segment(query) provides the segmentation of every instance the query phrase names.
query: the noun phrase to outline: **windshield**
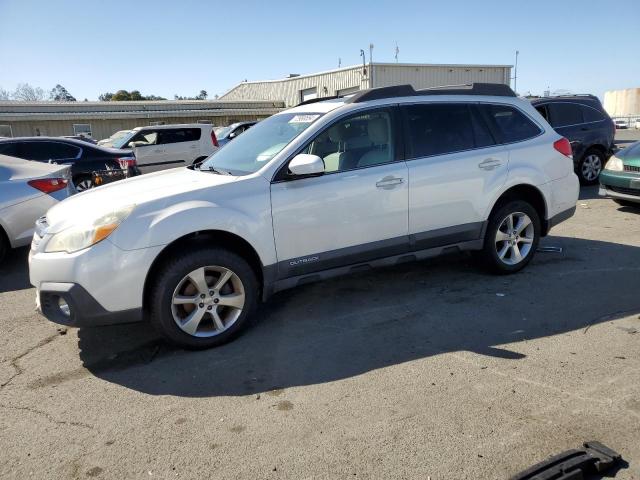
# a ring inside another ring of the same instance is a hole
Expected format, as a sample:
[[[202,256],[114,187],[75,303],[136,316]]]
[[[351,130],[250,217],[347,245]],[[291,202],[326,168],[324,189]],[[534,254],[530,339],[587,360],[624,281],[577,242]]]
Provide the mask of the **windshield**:
[[[228,127],[219,127],[214,129],[214,132],[217,139],[222,139],[227,137],[227,135],[231,132],[232,128],[231,126],[226,126]]]
[[[203,170],[212,169],[237,175],[245,175],[255,172],[265,165],[288,144],[323,114],[320,113],[286,113],[275,115],[265,120],[260,122],[237,138],[215,153],[205,161],[201,168]]]
[[[124,148],[129,142],[131,138],[135,135],[136,131],[129,131],[122,136],[117,138],[111,142],[114,148]]]

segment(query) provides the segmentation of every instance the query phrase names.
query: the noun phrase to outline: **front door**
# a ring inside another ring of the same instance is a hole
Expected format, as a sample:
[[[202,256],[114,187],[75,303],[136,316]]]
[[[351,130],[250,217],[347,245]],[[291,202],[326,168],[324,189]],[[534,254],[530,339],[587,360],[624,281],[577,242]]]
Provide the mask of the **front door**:
[[[325,163],[325,174],[316,177],[300,178],[285,174],[271,185],[273,227],[278,258],[278,277],[284,278],[345,265],[354,264],[406,252],[408,237],[408,199],[407,168],[398,150],[395,132],[395,109],[378,109],[340,119],[317,136],[302,152],[322,157]]]

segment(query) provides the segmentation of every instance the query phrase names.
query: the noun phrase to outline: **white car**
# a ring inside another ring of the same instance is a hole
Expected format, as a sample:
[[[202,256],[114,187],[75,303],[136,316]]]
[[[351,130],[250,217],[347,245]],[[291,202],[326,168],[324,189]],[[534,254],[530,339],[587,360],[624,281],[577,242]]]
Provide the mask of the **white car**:
[[[636,119],[635,124],[635,129],[640,129],[640,119]]]
[[[211,124],[181,124],[179,125],[166,125],[142,127],[138,127],[113,142],[113,148],[132,148],[137,161],[137,165],[141,173],[145,173],[194,164],[203,160],[220,148]]]
[[[29,161],[8,156],[0,155],[0,262],[10,248],[15,248],[29,244],[32,239],[34,230],[34,221],[45,214],[48,209],[75,192],[71,179],[70,166]]]
[[[37,290],[37,304],[48,319],[75,327],[149,319],[171,342],[190,348],[206,348],[229,341],[245,327],[259,302],[279,290],[366,268],[416,260],[453,251],[477,251],[484,264],[497,273],[516,273],[532,260],[539,240],[556,224],[574,215],[579,187],[568,140],[557,134],[528,101],[519,98],[505,85],[476,84],[468,88],[416,91],[409,85],[366,90],[347,98],[307,102],[258,123],[219,151],[198,168],[176,169],[126,180],[75,196],[52,209],[37,227],[30,256],[30,280]]]

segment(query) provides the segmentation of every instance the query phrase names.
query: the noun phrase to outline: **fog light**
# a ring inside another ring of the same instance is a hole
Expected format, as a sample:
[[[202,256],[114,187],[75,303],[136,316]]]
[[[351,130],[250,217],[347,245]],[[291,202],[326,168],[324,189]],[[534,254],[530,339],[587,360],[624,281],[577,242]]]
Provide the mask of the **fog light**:
[[[59,310],[64,316],[69,317],[70,317],[70,308],[68,304],[63,297],[58,297],[58,306]]]

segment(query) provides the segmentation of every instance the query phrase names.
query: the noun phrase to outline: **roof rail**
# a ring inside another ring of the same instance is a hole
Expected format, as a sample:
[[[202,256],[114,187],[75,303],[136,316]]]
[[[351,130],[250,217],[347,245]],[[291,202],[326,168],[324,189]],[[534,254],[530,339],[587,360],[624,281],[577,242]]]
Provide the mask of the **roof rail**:
[[[334,96],[318,97],[301,102],[296,106],[306,105],[321,102],[327,100],[331,100],[341,98],[343,98],[343,95],[332,95]]]
[[[436,95],[471,95],[494,96],[503,96],[516,97],[515,92],[507,85],[503,84],[481,83],[471,83],[473,84],[455,85],[434,87],[426,89],[416,90],[410,84],[376,88],[360,91],[344,102],[347,103],[359,103],[367,101],[398,97]]]

